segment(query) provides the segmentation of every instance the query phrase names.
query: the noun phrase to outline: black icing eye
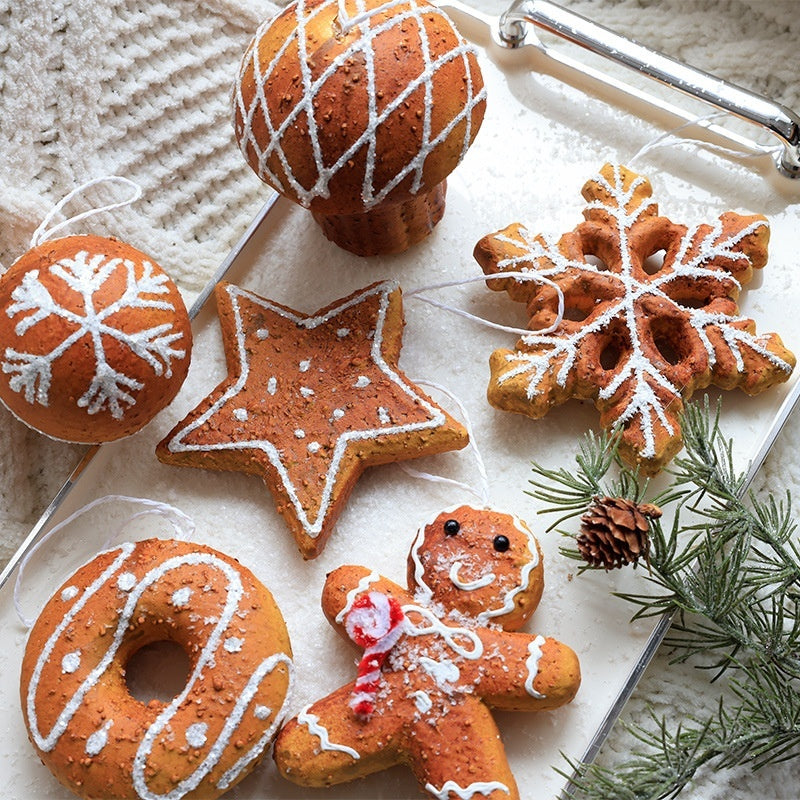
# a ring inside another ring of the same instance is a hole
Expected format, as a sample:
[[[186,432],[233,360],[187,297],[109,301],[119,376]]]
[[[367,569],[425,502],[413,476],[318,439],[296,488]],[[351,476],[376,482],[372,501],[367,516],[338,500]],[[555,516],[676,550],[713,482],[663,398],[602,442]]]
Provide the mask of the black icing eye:
[[[510,548],[510,542],[507,536],[499,535],[494,538],[493,542],[493,546],[496,551],[501,552],[505,552]]]
[[[453,519],[448,519],[444,524],[444,530],[446,535],[450,536],[454,535],[458,533],[460,529],[460,524],[457,520]]]

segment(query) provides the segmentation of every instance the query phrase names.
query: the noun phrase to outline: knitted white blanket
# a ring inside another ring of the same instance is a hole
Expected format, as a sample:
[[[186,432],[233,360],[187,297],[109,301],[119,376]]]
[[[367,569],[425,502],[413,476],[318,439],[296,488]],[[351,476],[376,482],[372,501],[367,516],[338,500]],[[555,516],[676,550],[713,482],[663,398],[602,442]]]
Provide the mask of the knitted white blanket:
[[[143,186],[143,199],[132,207],[93,219],[92,232],[112,234],[154,255],[179,284],[188,299],[202,287],[265,199],[265,190],[244,162],[233,140],[229,109],[229,87],[244,48],[258,23],[275,7],[261,0],[0,0],[0,263],[8,266],[27,249],[32,233],[48,210],[71,189],[88,179],[109,174],[125,175]],[[800,31],[797,0],[580,0],[564,4],[633,38],[797,109],[800,105],[797,41]],[[32,433],[0,407],[0,564],[7,560],[76,462],[82,450]],[[688,669],[668,668],[666,655],[658,657],[625,715],[640,718],[644,699],[653,702],[657,709],[690,708],[704,684]],[[686,796],[709,798],[798,797],[788,770],[769,769],[757,776],[706,774]],[[791,429],[782,438],[761,479],[777,486],[798,483],[798,435]],[[621,745],[619,736],[613,736],[603,757],[607,761]]]

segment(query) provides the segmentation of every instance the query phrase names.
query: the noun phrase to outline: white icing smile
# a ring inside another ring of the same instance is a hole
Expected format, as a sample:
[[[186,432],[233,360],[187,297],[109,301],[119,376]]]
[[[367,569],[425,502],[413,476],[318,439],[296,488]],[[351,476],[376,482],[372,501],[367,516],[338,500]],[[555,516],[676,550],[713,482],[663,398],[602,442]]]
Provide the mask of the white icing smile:
[[[471,591],[487,587],[495,581],[496,575],[492,572],[488,572],[476,579],[469,581],[464,581],[459,577],[459,573],[463,566],[462,561],[456,561],[452,566],[449,573],[449,577],[452,583],[458,588],[467,591]]]

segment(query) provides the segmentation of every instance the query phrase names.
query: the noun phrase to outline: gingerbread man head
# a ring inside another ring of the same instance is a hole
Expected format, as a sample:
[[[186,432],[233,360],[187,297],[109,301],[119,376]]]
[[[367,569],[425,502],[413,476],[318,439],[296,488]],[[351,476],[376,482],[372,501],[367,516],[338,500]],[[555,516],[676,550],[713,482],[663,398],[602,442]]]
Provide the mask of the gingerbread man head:
[[[581,678],[576,653],[556,640],[517,631],[537,606],[544,586],[539,546],[525,524],[513,515],[463,506],[444,512],[420,529],[409,555],[408,590],[360,566],[343,566],[328,575],[322,598],[323,611],[340,633],[364,649],[356,679],[306,708],[283,729],[276,742],[275,758],[282,775],[304,786],[325,786],[348,781],[403,763],[411,767],[421,786],[431,796],[444,799],[480,796],[494,800],[520,797],[490,708],[519,711],[547,710],[563,705],[575,697]]]
[[[440,607],[445,613],[456,612],[482,626],[492,621],[507,630],[518,630],[534,612],[541,598],[544,584],[542,559],[538,544],[525,522],[518,517],[488,509],[477,509],[464,505],[441,513],[430,523],[420,528],[408,559],[408,587],[420,604]]]

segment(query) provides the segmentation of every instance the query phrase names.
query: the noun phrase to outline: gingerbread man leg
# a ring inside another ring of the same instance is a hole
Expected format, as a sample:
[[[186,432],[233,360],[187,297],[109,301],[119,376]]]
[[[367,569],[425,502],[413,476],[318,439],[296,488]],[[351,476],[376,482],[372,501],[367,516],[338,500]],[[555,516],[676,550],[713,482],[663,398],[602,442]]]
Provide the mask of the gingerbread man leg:
[[[447,701],[447,714],[436,714],[436,725],[431,724],[431,719],[423,717],[412,726],[406,739],[410,765],[421,787],[431,796],[440,800],[468,799],[473,800],[518,800],[519,793],[508,763],[498,729],[490,711],[477,697],[469,696],[454,706]]]

